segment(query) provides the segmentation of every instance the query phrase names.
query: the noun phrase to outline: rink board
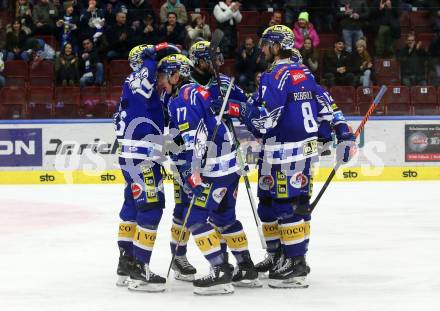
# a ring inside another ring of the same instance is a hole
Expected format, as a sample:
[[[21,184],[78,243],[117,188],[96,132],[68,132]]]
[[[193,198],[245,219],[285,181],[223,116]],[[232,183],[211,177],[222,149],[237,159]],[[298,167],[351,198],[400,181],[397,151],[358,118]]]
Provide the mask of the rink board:
[[[107,119],[98,120],[60,120],[0,121],[0,184],[62,184],[67,183],[88,184],[124,183],[117,162],[117,154],[118,146],[111,121]],[[340,181],[395,181],[440,180],[440,117],[374,117],[367,124],[364,132],[358,139],[359,153],[349,164],[340,169],[335,180]],[[247,161],[252,163],[258,155],[259,145],[251,135],[242,128],[237,128]],[[315,167],[315,181],[324,181],[334,165],[334,156],[329,156],[320,158],[319,167]],[[355,130],[361,121],[360,117],[349,118],[349,123]],[[256,182],[257,178],[255,169],[251,169],[250,180]],[[334,146],[331,146],[334,155]]]

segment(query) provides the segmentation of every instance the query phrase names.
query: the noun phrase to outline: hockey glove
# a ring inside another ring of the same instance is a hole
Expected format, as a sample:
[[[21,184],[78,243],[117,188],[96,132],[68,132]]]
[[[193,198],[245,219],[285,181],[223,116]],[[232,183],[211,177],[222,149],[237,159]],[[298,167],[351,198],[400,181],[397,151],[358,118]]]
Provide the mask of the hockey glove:
[[[345,132],[347,133],[341,134],[338,138],[338,144],[336,148],[336,153],[337,161],[346,163],[350,161],[352,157],[356,154],[357,150],[357,147],[355,142],[355,138],[354,134],[350,132]]]
[[[148,59],[155,60],[159,60],[168,55],[175,53],[181,53],[180,49],[174,45],[170,44],[166,42],[163,42],[156,45],[150,45],[144,49],[144,50],[142,54],[142,59],[144,60]]]
[[[207,184],[203,183],[203,181],[198,171],[191,173],[191,169],[190,168],[188,169],[184,169],[182,175],[183,178],[185,183],[185,187],[190,189],[195,197],[199,197],[208,186]]]

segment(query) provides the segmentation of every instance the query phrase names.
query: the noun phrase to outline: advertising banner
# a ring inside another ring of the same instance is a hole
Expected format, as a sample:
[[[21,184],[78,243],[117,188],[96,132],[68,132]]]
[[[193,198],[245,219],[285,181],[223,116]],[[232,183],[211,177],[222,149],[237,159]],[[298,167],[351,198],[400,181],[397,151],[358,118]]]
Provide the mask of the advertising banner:
[[[405,124],[405,160],[408,162],[440,162],[440,124]]]

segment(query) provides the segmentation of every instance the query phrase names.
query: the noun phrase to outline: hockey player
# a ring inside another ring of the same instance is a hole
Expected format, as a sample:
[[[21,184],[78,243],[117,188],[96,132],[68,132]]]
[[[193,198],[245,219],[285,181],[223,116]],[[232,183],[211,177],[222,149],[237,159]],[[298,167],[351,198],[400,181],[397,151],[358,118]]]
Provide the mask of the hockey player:
[[[157,230],[165,203],[162,177],[159,162],[162,158],[162,138],[164,126],[164,119],[162,107],[156,89],[156,54],[163,49],[179,50],[164,44],[154,46],[148,45],[137,46],[129,52],[129,61],[133,71],[124,82],[120,104],[117,112],[114,117],[115,130],[119,145],[119,162],[126,184],[124,192],[124,201],[120,214],[121,222],[119,226],[118,243],[120,255],[117,273],[119,277],[116,285],[123,286],[128,285],[129,290],[156,292],[165,290],[165,278],[159,276],[152,272],[149,267],[150,258],[156,238]],[[130,275],[131,282],[127,282]]]
[[[210,51],[211,45],[209,41],[199,41],[192,45],[189,52],[189,57],[193,64],[191,75],[191,80],[208,90],[212,98],[220,103],[222,102],[221,92],[225,94],[231,81],[230,77],[219,72],[219,78],[221,85],[219,89],[217,78],[215,76],[214,66],[221,66],[223,63],[223,56],[219,49],[213,60]],[[261,287],[260,282],[256,282],[257,275],[252,260],[238,263],[234,271],[233,281],[235,286],[254,287]],[[238,85],[233,83],[229,97],[229,101],[252,101]],[[221,245],[226,261],[228,261],[228,255],[227,248],[228,242],[222,236]],[[233,126],[229,119],[228,126]],[[235,251],[231,249],[233,253]]]
[[[213,133],[216,126],[216,119],[209,108],[212,97],[208,90],[194,83],[188,83],[190,71],[190,61],[182,55],[172,55],[160,60],[159,71],[168,74],[168,83],[172,86],[174,95],[169,104],[170,123],[177,129],[185,145],[185,149],[180,174],[187,188],[191,190],[193,197],[193,202],[186,226],[194,237],[197,245],[211,265],[210,275],[194,280],[194,293],[204,295],[226,294],[234,291],[232,284],[232,271],[225,259],[220,245],[221,233],[239,263],[250,262],[247,239],[241,224],[235,217],[235,206],[239,177],[237,173],[239,169],[235,160],[236,153],[229,130],[223,123],[219,126],[216,136],[212,138]],[[208,148],[210,139],[213,139],[213,144]],[[186,207],[182,217],[189,211]],[[257,281],[257,274],[251,281]],[[245,276],[248,271],[243,271]]]
[[[259,182],[270,195],[260,202],[258,211],[268,243],[268,252],[274,254],[280,252],[283,258],[277,267],[269,272],[269,286],[277,288],[306,287],[305,281],[308,271],[305,259],[309,229],[310,216],[303,213],[309,203],[311,188],[311,167],[318,155],[317,143],[318,135],[318,115],[320,104],[313,95],[317,93],[317,86],[312,76],[306,75],[304,67],[291,61],[294,39],[293,32],[287,27],[279,24],[266,29],[262,36],[261,47],[267,62],[273,65],[262,75],[259,87],[259,106],[244,103],[229,103],[228,114],[239,118],[251,131],[258,130],[263,136],[263,146],[264,154]],[[345,140],[352,141],[354,137],[352,135]]]

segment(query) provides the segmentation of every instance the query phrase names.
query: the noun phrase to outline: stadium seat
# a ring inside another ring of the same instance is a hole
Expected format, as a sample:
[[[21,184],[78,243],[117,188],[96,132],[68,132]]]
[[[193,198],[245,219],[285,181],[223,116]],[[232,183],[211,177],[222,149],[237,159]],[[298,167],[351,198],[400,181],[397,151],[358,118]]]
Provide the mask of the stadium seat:
[[[90,118],[103,117],[107,117],[107,108],[106,106],[102,88],[95,86],[89,86],[81,89],[81,94],[80,115],[83,117]]]
[[[417,41],[421,41],[422,43],[422,47],[426,49],[428,49],[435,36],[435,33],[430,32],[428,33],[421,33],[416,36]]]
[[[402,34],[406,34],[410,31],[411,27],[410,23],[409,12],[402,12],[400,15],[400,26],[401,32]]]
[[[252,35],[257,34],[258,28],[258,26],[248,25],[241,25],[240,23],[237,27],[237,31],[240,33],[245,34],[250,34]]]
[[[400,66],[399,62],[395,59],[384,59],[378,58],[374,60],[374,68],[377,80],[377,84],[382,85],[380,84],[393,85],[400,85]]]
[[[320,41],[320,43],[318,47],[321,49],[333,49],[334,47],[334,43],[337,37],[337,35],[335,34],[321,34],[319,35]]]
[[[106,97],[105,101],[107,108],[107,116],[110,117],[115,113],[118,105],[119,104],[122,92],[122,87],[120,86],[112,86],[107,88]]]
[[[370,107],[374,99],[380,88],[378,86],[368,87],[363,87],[361,86],[357,88],[356,93],[356,100],[360,115],[364,116]],[[382,101],[378,107],[376,109],[374,113],[376,115],[383,115],[385,109]]]
[[[45,86],[31,86],[28,90],[28,94],[27,115],[29,118],[38,119],[47,119],[52,117],[52,112],[54,104],[54,91],[53,87]]]
[[[358,113],[356,105],[355,91],[354,87],[350,86],[332,86],[329,91],[338,106],[342,111],[346,115],[357,115]]]
[[[272,17],[273,13],[274,12],[264,11],[261,14],[260,19],[260,23],[259,21],[258,25],[268,25]]]
[[[406,115],[410,114],[410,92],[408,87],[404,86],[389,86],[387,91],[384,95],[383,99],[383,103],[385,107],[385,111],[387,115]]]
[[[132,71],[129,65],[129,64],[128,60],[114,60],[109,63],[108,68],[108,82],[112,85],[122,85],[126,78]]]
[[[235,59],[225,59],[224,62],[225,63],[221,66],[220,71],[226,75],[230,76],[231,77],[236,76]]]
[[[26,83],[28,79],[28,75],[29,71],[27,62],[22,60],[15,60],[11,61],[6,61],[5,64],[5,68],[3,74],[6,78],[6,81],[7,85],[14,86],[25,86]]]
[[[62,87],[63,86],[55,88],[55,103],[53,113],[54,118],[73,118],[78,117],[78,113],[80,102],[80,87],[74,87],[70,86]]]
[[[53,62],[49,61],[43,61],[39,63],[30,63],[29,72],[29,80],[31,85],[36,86],[53,86],[54,82],[54,66]]]
[[[252,26],[256,26],[260,24],[261,23],[260,18],[260,14],[256,11],[241,11],[242,19],[241,23],[244,25]]]
[[[414,86],[410,88],[411,99],[411,103],[414,115],[439,115],[439,107],[438,96],[436,88],[432,86]]]
[[[410,12],[409,19],[411,29],[415,31],[416,33],[427,32],[431,32],[433,29],[433,21],[431,17],[431,12],[429,11],[416,11],[414,12]]]
[[[26,91],[25,87],[19,86],[6,86],[0,89],[0,119],[17,119],[25,117],[26,95]]]

